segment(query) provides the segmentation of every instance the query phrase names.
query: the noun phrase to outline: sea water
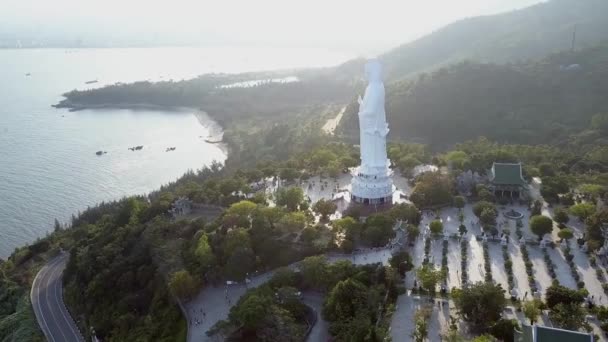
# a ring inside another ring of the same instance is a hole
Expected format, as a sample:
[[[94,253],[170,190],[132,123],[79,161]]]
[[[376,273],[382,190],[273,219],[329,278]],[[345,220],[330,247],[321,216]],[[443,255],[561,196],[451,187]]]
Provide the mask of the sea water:
[[[62,99],[61,94],[74,89],[85,89],[121,82],[169,80],[180,80],[211,72],[237,72],[335,65],[348,59],[348,55],[328,51],[300,49],[225,48],[149,48],[144,49],[40,49],[0,50],[0,257],[5,258],[17,247],[31,242],[52,231],[55,218],[64,223],[74,214],[101,201],[113,200],[127,195],[144,194],[176,179],[189,169],[196,170],[215,161],[225,161],[226,155],[220,145],[205,143],[204,138],[217,135],[214,123],[208,119],[198,120],[193,109],[169,112],[146,110],[86,110],[74,112],[50,107]],[[127,148],[144,145],[141,151],[132,151]],[[97,157],[96,152],[101,150],[107,153]],[[174,151],[167,152],[168,147],[176,147]]]

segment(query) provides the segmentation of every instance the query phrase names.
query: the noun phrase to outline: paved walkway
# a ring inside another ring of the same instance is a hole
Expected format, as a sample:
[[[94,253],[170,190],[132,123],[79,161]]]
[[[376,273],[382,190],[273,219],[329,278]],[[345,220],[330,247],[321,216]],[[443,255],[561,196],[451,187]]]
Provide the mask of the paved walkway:
[[[216,287],[206,287],[191,301],[183,306],[186,313],[186,319],[189,325],[188,334],[188,341],[194,342],[207,341],[218,341],[223,340],[219,337],[210,338],[205,334],[214,324],[220,320],[227,319],[230,309],[247,290],[248,288],[257,287],[267,282],[273,275],[275,271],[270,271],[251,278],[251,282],[247,285],[241,284]],[[369,250],[351,255],[334,254],[327,255],[328,262],[332,263],[339,260],[348,260],[358,265],[378,263],[387,264],[391,256],[391,250],[387,248],[383,249]],[[299,263],[295,263],[288,266],[293,269],[297,268]]]
[[[330,340],[329,327],[329,323],[323,319],[322,314],[321,315],[323,304],[324,298],[323,294],[315,292],[305,292],[302,299],[303,303],[307,305],[315,310],[317,315],[317,320],[306,340],[308,342],[324,342]]]

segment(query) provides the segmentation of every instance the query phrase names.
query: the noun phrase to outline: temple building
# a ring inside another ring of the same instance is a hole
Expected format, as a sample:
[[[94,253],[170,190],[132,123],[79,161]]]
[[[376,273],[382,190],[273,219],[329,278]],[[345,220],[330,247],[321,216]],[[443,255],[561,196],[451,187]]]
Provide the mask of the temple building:
[[[521,163],[495,163],[491,167],[489,179],[490,183],[490,188],[496,197],[518,199],[525,197],[527,193],[527,184],[523,177]]]

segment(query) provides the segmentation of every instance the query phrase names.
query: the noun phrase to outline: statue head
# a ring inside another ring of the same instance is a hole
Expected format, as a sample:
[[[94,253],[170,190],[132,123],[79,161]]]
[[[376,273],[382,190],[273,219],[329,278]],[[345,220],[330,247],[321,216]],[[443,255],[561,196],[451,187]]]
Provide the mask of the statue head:
[[[377,59],[371,59],[366,62],[365,67],[365,78],[366,78],[368,82],[382,82],[382,66],[379,60]]]

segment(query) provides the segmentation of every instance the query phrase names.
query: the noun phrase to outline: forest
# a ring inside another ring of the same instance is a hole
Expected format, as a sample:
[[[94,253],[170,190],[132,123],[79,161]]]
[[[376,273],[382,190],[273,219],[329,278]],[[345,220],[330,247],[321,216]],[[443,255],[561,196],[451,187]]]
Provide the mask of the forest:
[[[468,61],[444,67],[429,73],[422,73],[416,79],[387,84],[387,119],[391,126],[390,139],[424,143],[440,148],[445,148],[468,139],[484,136],[494,141],[527,144],[544,144],[565,145],[569,139],[585,140],[584,131],[591,126],[593,115],[608,113],[608,100],[604,94],[608,84],[608,46],[604,45],[579,51],[558,53],[544,59],[503,65],[490,64]],[[338,131],[349,138],[358,132],[357,107],[354,102],[349,105]]]

